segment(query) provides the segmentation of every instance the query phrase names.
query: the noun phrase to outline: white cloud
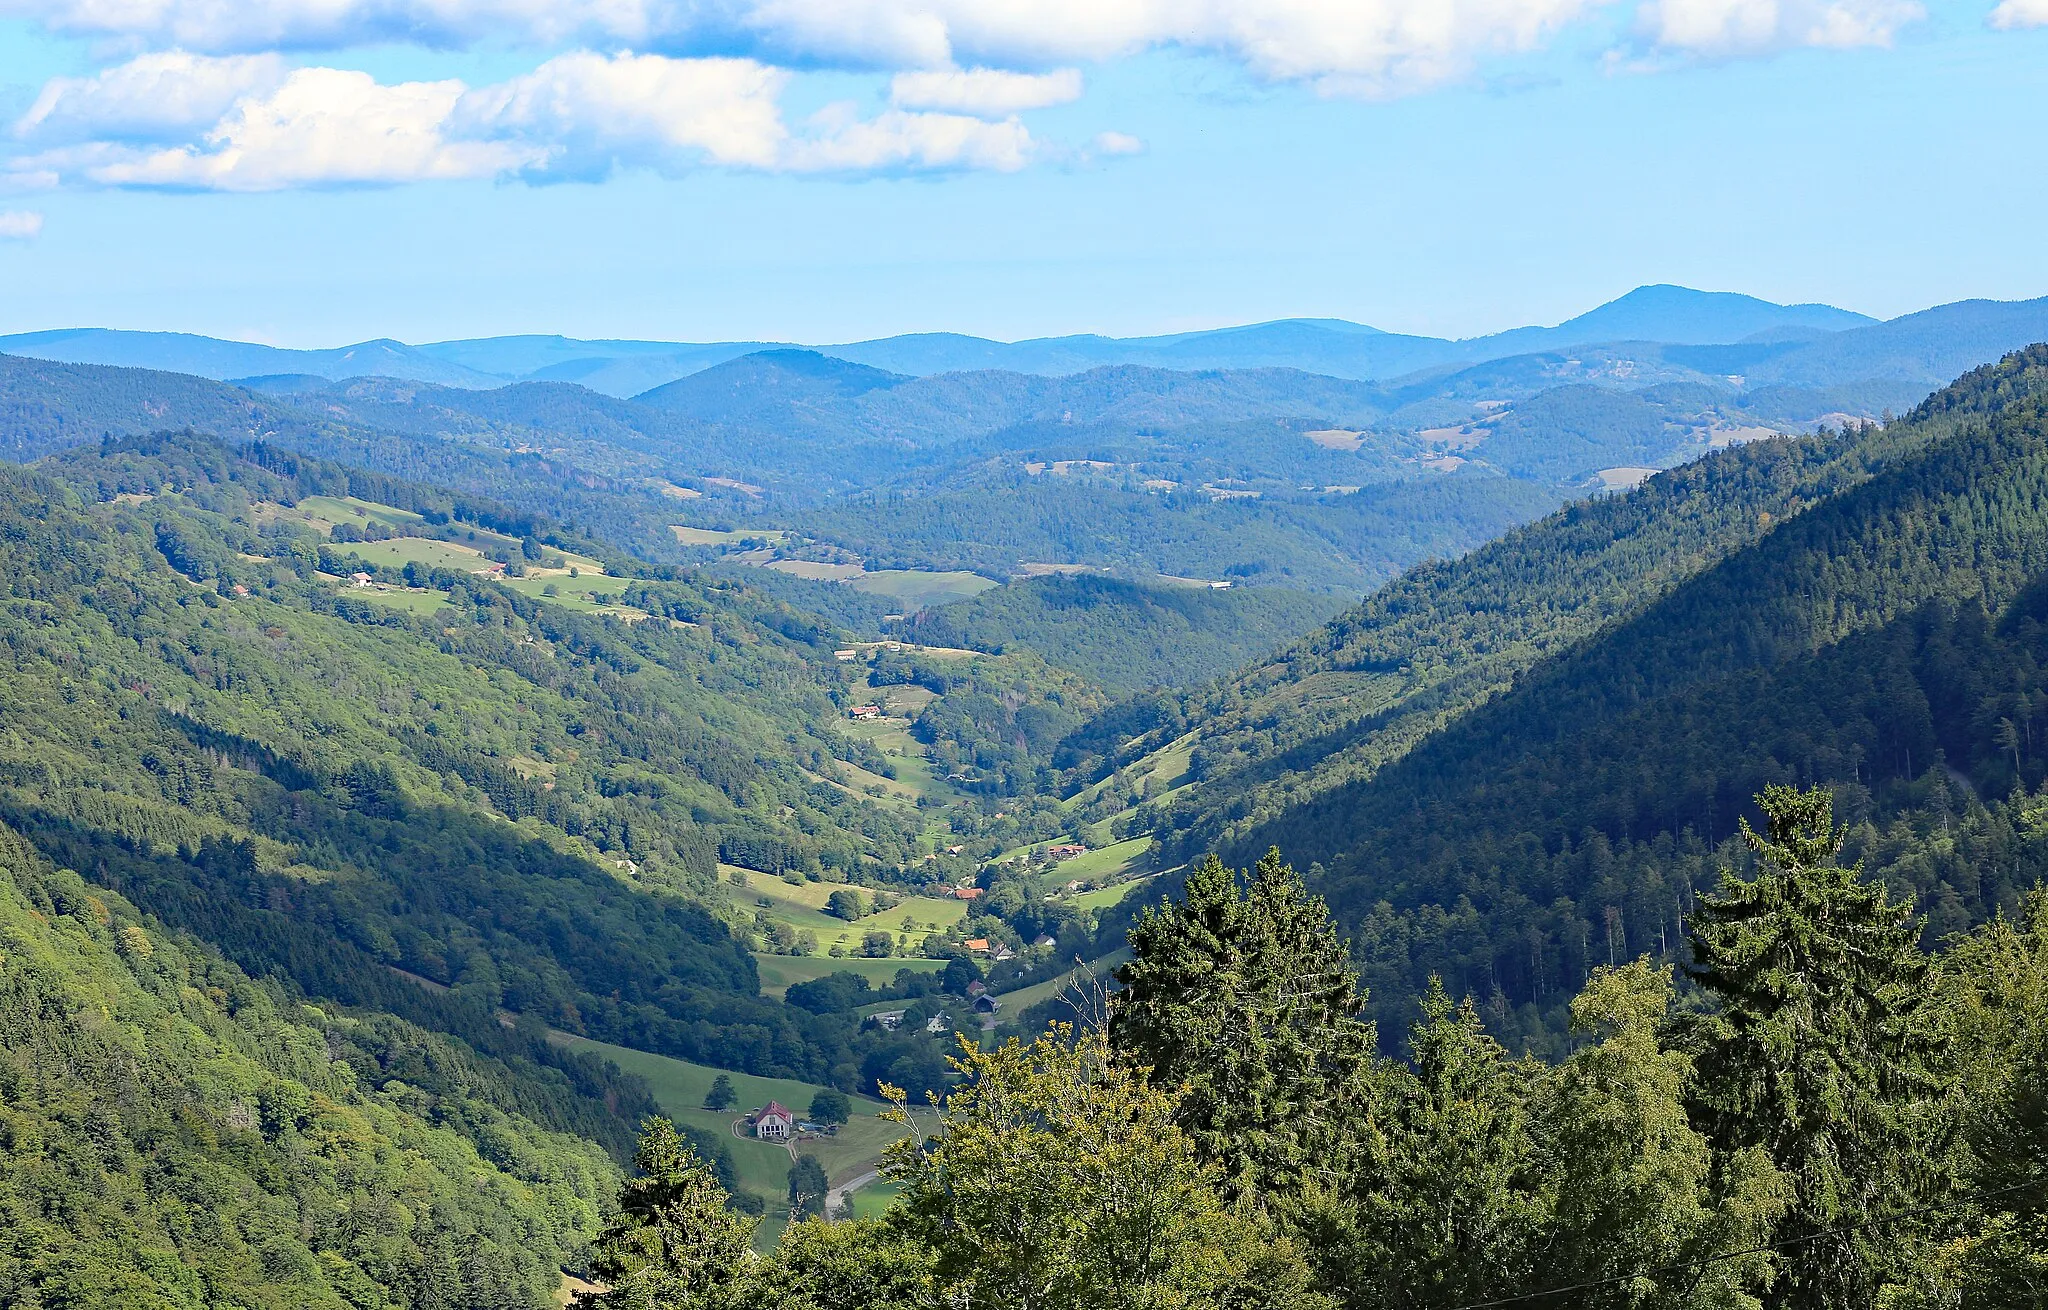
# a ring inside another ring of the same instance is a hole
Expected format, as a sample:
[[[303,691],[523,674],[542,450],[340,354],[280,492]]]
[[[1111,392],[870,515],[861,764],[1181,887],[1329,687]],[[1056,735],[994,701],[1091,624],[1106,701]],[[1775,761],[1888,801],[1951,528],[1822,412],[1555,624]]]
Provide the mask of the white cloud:
[[[57,31],[213,51],[334,48],[391,41],[458,46],[483,41],[569,42],[687,52],[745,53],[764,59],[915,71],[978,65],[1014,70],[1105,60],[1165,45],[1220,54],[1271,80],[1313,80],[1332,90],[1384,94],[1424,87],[1464,75],[1481,55],[1534,49],[1558,30],[1615,0],[263,0],[0,0],[0,11],[28,16]]]
[[[87,178],[103,185],[262,191],[312,185],[377,185],[424,180],[487,177],[538,162],[543,152],[532,146],[449,138],[444,128],[466,89],[459,80],[381,85],[364,72],[326,68],[297,69],[270,95],[243,99],[197,144],[143,152],[88,167]]]
[[[720,165],[765,169],[777,167],[788,135],[778,103],[789,74],[750,60],[724,58],[681,60],[652,55],[574,53],[552,59],[531,73],[466,95],[459,106],[458,126],[483,137],[548,142],[548,168],[556,173],[603,174],[616,162],[685,165],[703,160]]]
[[[17,211],[0,211],[0,240],[11,240],[26,241],[35,239],[43,231],[44,216],[41,212]]]
[[[47,142],[84,141],[112,136],[124,140],[176,140],[214,126],[243,96],[277,89],[289,74],[283,59],[274,54],[215,58],[174,51],[147,54],[89,77],[51,79],[13,128],[16,137]]]
[[[864,120],[849,106],[833,106],[793,134],[778,103],[790,74],[745,58],[686,59],[579,51],[550,60],[528,74],[475,90],[456,80],[383,85],[364,72],[319,67],[294,70],[274,87],[240,96],[211,124],[170,145],[153,138],[161,124],[147,124],[136,140],[110,132],[102,139],[61,143],[0,165],[0,180],[18,189],[72,184],[255,192],[309,186],[379,185],[517,175],[536,181],[599,178],[620,167],[649,167],[673,174],[704,166],[774,172],[851,173],[1023,168],[1035,154],[1035,142],[1020,121],[895,109]]]
[[[1139,154],[1145,149],[1144,142],[1136,137],[1125,133],[1113,131],[1105,131],[1095,137],[1093,143],[1094,150],[1099,154],[1118,156]]]
[[[952,111],[984,117],[1001,117],[1022,111],[1072,103],[1082,97],[1083,83],[1080,70],[1066,69],[1038,75],[985,68],[970,69],[899,73],[890,82],[890,101],[899,108]]]
[[[1644,42],[1658,51],[1705,59],[1723,59],[1761,55],[1799,46],[1847,48],[1891,45],[1899,30],[1923,19],[1927,11],[1915,0],[1649,0],[1637,11],[1637,29]]]
[[[890,110],[864,121],[855,117],[848,106],[828,109],[813,119],[814,134],[792,143],[787,162],[792,169],[808,172],[839,172],[992,170],[1006,172],[1019,170],[1029,164],[1035,146],[1026,128],[1014,118],[994,123],[972,116]]]
[[[1991,26],[2000,30],[2012,30],[2048,26],[2048,0],[2003,0],[1989,16],[1988,21]]]

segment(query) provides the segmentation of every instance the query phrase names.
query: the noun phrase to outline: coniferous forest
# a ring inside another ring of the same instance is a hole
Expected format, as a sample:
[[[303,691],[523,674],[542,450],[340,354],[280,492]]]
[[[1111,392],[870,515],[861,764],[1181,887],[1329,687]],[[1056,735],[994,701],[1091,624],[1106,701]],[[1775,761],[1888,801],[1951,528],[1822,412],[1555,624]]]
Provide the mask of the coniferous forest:
[[[663,521],[653,499],[437,433],[268,422],[181,382],[193,429],[128,434],[91,428],[151,401],[132,370],[70,368],[25,463],[0,472],[0,1304],[18,1307],[755,1310],[1474,1310],[1499,1306],[1922,1310],[2048,1304],[2048,346],[1975,370],[1904,414],[1716,447],[1629,490],[1494,516],[1413,546],[1492,538],[1356,598],[1055,570],[921,606],[907,591],[943,559],[949,498],[904,510],[901,570],[826,560],[815,542],[881,530],[871,507],[818,510],[797,572],[755,567],[764,536]],[[1029,506],[1083,495],[1046,481],[989,526],[1017,555]],[[1193,521],[1304,522],[1218,496]],[[812,605],[840,572],[881,590]],[[1180,503],[1122,487],[1153,524]],[[1538,466],[1541,433],[1510,433]]]

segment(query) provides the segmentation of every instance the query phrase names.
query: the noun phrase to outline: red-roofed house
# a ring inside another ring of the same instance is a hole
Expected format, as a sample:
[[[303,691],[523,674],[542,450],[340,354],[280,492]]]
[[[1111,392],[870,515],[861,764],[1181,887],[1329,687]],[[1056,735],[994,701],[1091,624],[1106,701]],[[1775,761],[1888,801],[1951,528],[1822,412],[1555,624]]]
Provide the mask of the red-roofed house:
[[[979,897],[982,893],[982,889],[975,887],[959,887],[954,889],[953,894],[956,898],[965,901],[971,901]]]
[[[964,944],[969,951],[975,953],[987,953],[990,945],[988,939],[969,939]]]
[[[764,1140],[787,1141],[793,1133],[795,1121],[792,1113],[772,1100],[756,1117],[754,1126],[757,1137]]]

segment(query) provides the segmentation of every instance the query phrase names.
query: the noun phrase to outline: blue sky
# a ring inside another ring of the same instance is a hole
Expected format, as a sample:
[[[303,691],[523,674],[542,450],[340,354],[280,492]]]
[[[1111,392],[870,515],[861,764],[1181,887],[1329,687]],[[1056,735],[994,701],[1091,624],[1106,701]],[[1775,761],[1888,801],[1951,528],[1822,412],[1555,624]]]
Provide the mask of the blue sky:
[[[848,340],[906,331],[955,330],[1005,338],[1079,331],[1137,334],[1298,315],[1345,317],[1394,330],[1463,335],[1562,319],[1642,283],[1663,281],[1892,314],[1962,297],[2048,294],[2048,144],[2048,0],[1232,0],[287,0],[221,5],[198,0],[0,0],[0,332],[77,325],[170,329],[312,347],[386,335],[412,341],[525,331],[670,339]]]

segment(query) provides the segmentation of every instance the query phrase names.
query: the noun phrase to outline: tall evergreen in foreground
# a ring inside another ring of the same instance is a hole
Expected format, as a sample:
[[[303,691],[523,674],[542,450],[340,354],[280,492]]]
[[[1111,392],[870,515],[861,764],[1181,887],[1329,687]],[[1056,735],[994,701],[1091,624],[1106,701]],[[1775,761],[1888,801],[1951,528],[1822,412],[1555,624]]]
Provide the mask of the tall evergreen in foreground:
[[[1836,860],[1845,834],[1833,824],[1831,793],[1772,785],[1759,799],[1767,824],[1761,835],[1744,822],[1742,832],[1760,867],[1750,881],[1726,874],[1717,894],[1702,897],[1692,923],[1693,976],[1716,1000],[1719,1008],[1700,1030],[1698,1109],[1724,1152],[1758,1147],[1790,1178],[1794,1200],[1777,1230],[1781,1271],[1766,1304],[1791,1310],[1827,1310],[1871,1304],[1886,1277],[1908,1273],[1928,1224],[1923,1210],[1946,1192],[1954,1114],[1935,1072],[1940,1051],[1929,990],[1930,963],[1917,944],[1920,926],[1911,909]]]
[[[1175,1117],[1205,1158],[1217,1162],[1230,1192],[1291,1195],[1300,1191],[1308,1175],[1327,1171],[1341,1134],[1361,1109],[1376,1035],[1372,1025],[1358,1017],[1365,1003],[1328,910],[1274,849],[1242,881],[1212,855],[1189,876],[1182,900],[1145,913],[1129,936],[1135,957],[1118,972],[1124,990],[1113,999],[1110,1036],[1121,1057],[1148,1070],[1155,1085],[1183,1089]]]
[[[668,1119],[653,1119],[644,1127],[635,1161],[642,1175],[628,1184],[621,1195],[620,1211],[598,1238],[590,1266],[593,1277],[608,1289],[598,1294],[578,1293],[578,1304],[608,1310],[711,1310],[732,1304],[748,1258],[754,1222],[731,1211],[712,1167],[701,1160]]]

